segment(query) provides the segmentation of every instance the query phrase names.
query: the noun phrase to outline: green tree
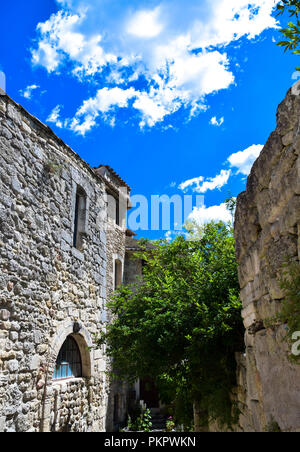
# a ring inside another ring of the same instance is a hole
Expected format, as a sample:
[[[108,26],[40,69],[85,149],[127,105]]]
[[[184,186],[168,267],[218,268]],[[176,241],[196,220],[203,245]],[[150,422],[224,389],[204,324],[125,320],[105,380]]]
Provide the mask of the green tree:
[[[175,418],[188,426],[194,413],[201,413],[201,422],[203,426],[208,424],[208,418],[217,420],[222,424],[229,426],[236,421],[237,410],[233,409],[231,399],[231,391],[235,383],[235,364],[234,353],[243,347],[243,330],[240,312],[239,289],[232,231],[223,222],[208,224],[202,227],[200,240],[179,237],[171,243],[164,240],[156,242],[149,252],[144,240],[140,242],[140,250],[135,257],[144,261],[143,277],[137,284],[129,286],[121,286],[109,306],[115,319],[101,336],[98,343],[106,343],[108,354],[113,358],[115,367],[118,371],[118,376],[132,382],[139,378],[151,377],[156,380],[161,398],[166,403],[175,402]],[[196,429],[200,429],[199,416],[196,416]]]
[[[296,0],[282,0],[277,6],[277,12],[278,16],[282,16],[286,13],[290,15],[288,16],[294,20],[289,21],[286,28],[282,28],[279,33],[283,33],[284,39],[277,44],[279,46],[284,47],[285,52],[288,50],[292,51],[294,54],[299,55],[300,53],[299,45],[300,41],[300,22],[299,18],[300,10],[300,1]],[[300,72],[300,67],[295,68]]]

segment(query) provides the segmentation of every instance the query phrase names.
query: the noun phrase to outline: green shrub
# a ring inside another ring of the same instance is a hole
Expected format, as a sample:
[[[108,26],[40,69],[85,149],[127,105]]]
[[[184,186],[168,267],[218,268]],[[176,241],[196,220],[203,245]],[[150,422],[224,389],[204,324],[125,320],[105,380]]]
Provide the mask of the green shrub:
[[[128,429],[129,431],[150,432],[151,430],[152,425],[151,418],[151,414],[150,409],[147,409],[134,419],[131,418],[131,416],[128,416]]]
[[[271,419],[269,423],[267,424],[265,428],[265,432],[281,432],[281,429],[279,425],[272,416]]]

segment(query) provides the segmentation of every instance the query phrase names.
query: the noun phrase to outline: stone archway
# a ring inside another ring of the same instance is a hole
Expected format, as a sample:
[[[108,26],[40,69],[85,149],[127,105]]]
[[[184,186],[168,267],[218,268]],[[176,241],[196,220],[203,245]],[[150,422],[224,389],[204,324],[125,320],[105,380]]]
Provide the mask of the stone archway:
[[[68,336],[72,336],[75,340],[79,348],[81,356],[82,362],[82,372],[83,376],[88,378],[92,376],[94,367],[93,357],[89,350],[93,345],[92,339],[90,334],[84,326],[80,325],[80,330],[75,332],[74,328],[75,322],[70,320],[66,320],[59,328],[55,337],[51,345],[50,360],[51,364],[49,367],[49,374],[54,368],[56,358],[64,342]]]
[[[80,325],[80,329],[77,324],[69,318],[60,325],[54,338],[51,344],[50,349],[47,366],[45,390],[42,402],[41,427],[41,432],[47,432],[51,431],[51,409],[53,398],[55,391],[52,377],[57,357],[59,352],[67,337],[70,336],[76,341],[81,355],[82,369],[82,378],[90,379],[94,373],[94,364],[93,355],[90,351],[90,349],[93,345],[92,339],[90,334],[86,328]],[[74,328],[75,323],[77,327]]]

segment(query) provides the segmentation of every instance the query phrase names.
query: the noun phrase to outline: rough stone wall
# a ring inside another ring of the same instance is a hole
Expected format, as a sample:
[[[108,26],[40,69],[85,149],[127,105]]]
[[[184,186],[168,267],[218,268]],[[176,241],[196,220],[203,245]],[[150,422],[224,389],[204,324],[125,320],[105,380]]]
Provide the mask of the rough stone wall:
[[[294,85],[278,108],[276,129],[270,136],[261,154],[255,163],[247,182],[247,189],[238,197],[235,224],[236,249],[239,266],[239,276],[243,306],[242,313],[246,330],[245,336],[246,354],[237,356],[239,366],[238,375],[238,397],[243,413],[240,420],[240,428],[245,431],[264,431],[271,421],[277,422],[282,431],[300,431],[300,366],[291,364],[288,358],[290,348],[283,339],[286,332],[285,326],[267,327],[266,319],[275,316],[284,301],[284,295],[280,289],[278,281],[282,275],[282,266],[288,257],[299,261],[300,253],[300,92],[300,82]]]
[[[120,262],[122,266],[122,274],[124,273],[125,257],[125,230],[123,230],[119,227],[112,224],[111,220],[108,220],[107,241],[107,295],[109,299],[111,297],[115,288],[115,270],[114,266],[116,259]]]
[[[125,229],[116,225],[112,219],[108,217],[107,240],[107,299],[109,300],[111,297],[115,288],[115,269],[114,265],[116,260],[120,261],[122,266],[122,274],[124,270],[125,252]],[[113,381],[110,388],[108,409],[107,428],[108,431],[115,431],[119,426],[123,426],[126,422],[128,403],[128,387],[124,382],[118,381]],[[107,315],[107,320],[109,323],[112,319],[110,312],[108,310]]]
[[[57,430],[80,431],[105,431],[107,403],[106,359],[102,349],[88,351],[87,346],[93,346],[93,334],[101,328],[105,319],[106,281],[106,221],[105,184],[76,154],[54,135],[52,131],[30,115],[7,96],[0,92],[0,431],[41,431]],[[82,352],[83,378],[61,382],[51,381],[57,355],[68,334],[73,336]],[[74,215],[77,186],[81,186],[86,192],[86,229],[82,237],[83,245],[80,251],[73,246]],[[82,328],[75,334],[73,330],[74,322],[79,322]]]
[[[142,261],[133,257],[135,252],[139,251],[138,243],[137,239],[130,237],[126,237],[126,249],[125,262],[124,281],[126,285],[132,284],[136,284],[142,276],[143,270]]]
[[[120,262],[120,282],[123,282],[123,278],[125,263],[125,248],[126,226],[126,215],[130,194],[129,188],[112,170],[108,170],[104,167],[96,169],[96,173],[102,175],[106,185],[106,199],[108,207],[108,212],[106,228],[106,257],[107,261],[106,272],[106,288],[107,300],[110,300],[115,289],[115,261]],[[128,400],[130,388],[125,382],[113,380],[110,385],[109,390],[106,426],[106,431],[114,431],[126,424],[128,408]],[[110,196],[113,194],[116,198],[121,197],[119,212],[119,224],[116,224],[115,205],[112,205]],[[112,321],[111,313],[107,310],[106,318],[107,322]]]

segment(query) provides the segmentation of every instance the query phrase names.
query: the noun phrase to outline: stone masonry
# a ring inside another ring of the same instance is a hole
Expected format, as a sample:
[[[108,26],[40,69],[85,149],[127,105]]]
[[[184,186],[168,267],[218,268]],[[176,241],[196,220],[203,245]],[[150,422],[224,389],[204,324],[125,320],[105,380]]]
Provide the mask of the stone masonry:
[[[107,261],[106,280],[107,300],[110,299],[118,285],[124,283],[125,260],[126,238],[126,215],[127,211],[130,207],[130,188],[112,169],[107,166],[101,166],[94,171],[105,180],[108,210],[106,232],[107,239],[106,254]],[[113,381],[109,392],[106,425],[107,431],[113,431],[126,424],[127,411],[129,399],[130,386],[123,382],[119,381]],[[107,312],[107,321],[111,322],[111,316],[109,310]]]
[[[285,99],[278,108],[276,129],[270,136],[265,146],[253,167],[247,182],[247,190],[238,196],[235,226],[236,249],[239,266],[239,276],[243,306],[242,313],[246,330],[245,337],[246,353],[238,356],[239,369],[238,374],[238,396],[242,412],[240,424],[242,431],[265,431],[272,422],[276,422],[282,431],[300,431],[300,366],[294,365],[289,361],[290,347],[283,338],[286,333],[285,325],[267,327],[266,319],[271,318],[278,312],[285,301],[279,286],[279,280],[283,272],[283,265],[288,258],[299,262],[300,253],[300,81],[289,90]]]
[[[107,317],[106,307],[107,291],[111,293],[115,253],[124,263],[125,247],[125,226],[108,228],[108,213],[107,190],[108,185],[117,191],[122,181],[116,174],[109,180],[106,176],[92,169],[47,127],[0,91],[0,431],[10,432],[67,431],[105,431],[108,427],[108,399],[111,392],[106,372],[109,368],[104,349],[94,349],[94,334],[104,327]],[[57,357],[64,342],[69,335],[74,339],[80,351],[82,366],[82,377],[62,380],[52,380]],[[111,244],[107,235],[115,234],[117,243]]]

